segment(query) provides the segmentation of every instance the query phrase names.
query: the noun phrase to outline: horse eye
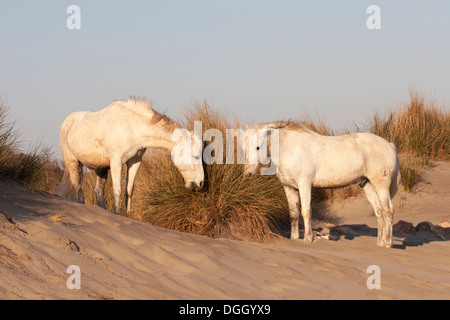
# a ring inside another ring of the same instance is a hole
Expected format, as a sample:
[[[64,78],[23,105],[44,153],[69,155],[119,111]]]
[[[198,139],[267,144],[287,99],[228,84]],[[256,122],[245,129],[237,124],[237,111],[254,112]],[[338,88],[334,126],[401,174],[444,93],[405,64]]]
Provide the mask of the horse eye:
[[[256,149],[256,150],[260,150],[260,149],[259,145]]]

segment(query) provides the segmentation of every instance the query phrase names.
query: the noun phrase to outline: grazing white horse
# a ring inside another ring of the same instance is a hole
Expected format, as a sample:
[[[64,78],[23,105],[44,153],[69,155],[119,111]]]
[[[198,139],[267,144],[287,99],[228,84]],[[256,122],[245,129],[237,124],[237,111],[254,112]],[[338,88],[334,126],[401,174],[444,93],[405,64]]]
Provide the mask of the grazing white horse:
[[[107,107],[99,111],[83,111],[70,114],[63,122],[60,131],[60,144],[65,166],[64,178],[58,189],[58,194],[68,199],[84,203],[84,196],[82,192],[82,166],[95,170],[97,177],[95,192],[98,205],[105,208],[104,197],[104,188],[107,178],[109,169],[111,169],[114,197],[114,212],[119,214],[119,202],[121,191],[121,172],[123,164],[127,164],[127,180],[125,192],[126,210],[130,212],[134,181],[142,160],[146,148],[160,148],[171,150],[176,146],[182,149],[189,150],[183,157],[189,156],[191,161],[182,161],[180,153],[172,153],[172,159],[184,178],[187,187],[192,188],[197,187],[201,189],[204,182],[204,173],[201,161],[202,147],[202,140],[191,132],[184,135],[181,141],[174,141],[173,132],[180,127],[173,121],[154,110],[148,101],[131,98],[127,100],[117,100]]]
[[[246,159],[244,175],[253,176],[261,166],[260,162],[266,163],[270,160],[277,170],[277,175],[284,188],[288,200],[291,220],[291,239],[299,239],[299,202],[301,206],[301,212],[304,222],[305,231],[304,240],[308,242],[313,242],[313,235],[311,223],[311,187],[323,188],[338,187],[354,184],[359,184],[363,189],[378,219],[378,231],[377,246],[392,247],[392,228],[394,209],[391,201],[397,191],[400,180],[399,160],[394,145],[380,137],[369,133],[358,133],[339,136],[323,136],[288,121],[281,121],[266,124],[247,127],[245,131],[245,141],[247,142],[262,136],[258,132],[265,131],[265,137],[252,146],[257,149],[246,153]],[[278,138],[278,155],[273,154],[275,142],[268,138],[276,131]],[[259,152],[259,161],[249,161],[252,152]]]

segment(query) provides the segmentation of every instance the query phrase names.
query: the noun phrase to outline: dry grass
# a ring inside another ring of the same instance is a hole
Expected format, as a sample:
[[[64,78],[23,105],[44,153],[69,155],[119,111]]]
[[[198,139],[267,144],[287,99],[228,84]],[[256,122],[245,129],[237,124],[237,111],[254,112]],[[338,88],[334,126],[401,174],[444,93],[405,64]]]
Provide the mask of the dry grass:
[[[168,152],[152,152],[151,157],[146,157],[139,174],[136,191],[134,207],[139,213],[139,217],[143,220],[162,227],[213,237],[223,237],[252,240],[265,240],[274,237],[273,229],[279,221],[286,220],[288,210],[283,188],[275,176],[259,176],[253,179],[247,179],[243,177],[243,165],[237,164],[212,164],[204,166],[206,179],[205,190],[200,192],[191,191],[184,186],[183,178],[171,161]],[[225,138],[225,129],[230,128],[238,128],[239,124],[236,118],[231,118],[227,115],[211,109],[206,103],[197,104],[185,113],[184,126],[192,129],[194,121],[202,121],[203,127],[203,132],[211,128],[219,129]],[[226,148],[224,140],[224,153]]]
[[[449,160],[450,156],[450,113],[445,110],[438,107],[432,102],[427,102],[423,96],[413,90],[410,94],[410,101],[404,105],[384,116],[377,114],[373,116],[369,124],[369,131],[382,137],[395,144],[399,153],[405,153],[423,158],[425,162],[431,159],[440,159]]]
[[[307,114],[308,113],[304,113],[301,118],[298,122],[303,125],[310,130],[319,134],[327,136],[331,136],[335,135],[335,133],[333,129],[317,114],[313,118],[312,116]]]
[[[368,131],[378,135],[395,144],[398,152],[400,154],[401,182],[403,189],[407,192],[413,192],[420,179],[420,175],[423,168],[435,160],[450,160],[450,113],[443,108],[437,107],[435,103],[428,101],[416,91],[410,91],[410,100],[402,106],[384,116],[375,113],[369,122]]]
[[[417,162],[411,163],[407,162],[409,161],[403,161],[405,162],[401,162],[400,166],[401,178],[401,184],[403,187],[404,191],[409,192],[413,192],[413,191],[420,179],[421,167]]]
[[[43,148],[41,144],[38,144],[30,148],[30,150],[26,152],[21,151],[22,148],[20,138],[20,133],[14,129],[14,125],[7,120],[8,109],[4,103],[0,99],[0,177],[11,178],[31,187],[36,188],[41,177],[43,168],[49,161],[51,154],[49,149]]]

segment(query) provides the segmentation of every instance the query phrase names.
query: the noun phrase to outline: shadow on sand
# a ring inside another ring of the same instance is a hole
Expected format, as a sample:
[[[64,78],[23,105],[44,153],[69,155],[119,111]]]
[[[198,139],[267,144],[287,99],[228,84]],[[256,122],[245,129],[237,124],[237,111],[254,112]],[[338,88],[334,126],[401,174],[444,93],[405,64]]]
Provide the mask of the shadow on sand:
[[[450,241],[450,228],[444,228],[432,224],[431,222],[426,221],[418,224],[417,226],[407,230],[403,230],[400,232],[395,232],[395,227],[393,232],[394,240],[393,248],[400,249],[406,249],[406,247],[416,247],[436,241]],[[343,239],[352,240],[357,237],[364,236],[377,237],[378,232],[378,228],[372,228],[364,224],[348,224],[344,225],[338,225],[328,228],[319,228],[315,230],[317,235],[328,240],[338,241],[343,238]]]
[[[408,247],[416,247],[436,241],[450,241],[450,228],[444,228],[432,224],[432,223],[426,221],[420,223],[415,227],[399,232],[393,232],[394,243],[392,248],[399,249],[405,249]],[[338,241],[342,239],[351,240],[363,236],[367,236],[376,238],[378,234],[378,229],[370,227],[365,224],[357,224],[329,225],[325,226],[320,223],[315,224],[317,225],[313,225],[314,236],[331,241]],[[277,232],[282,238],[290,238],[290,228],[286,226]],[[301,230],[301,239],[303,235],[303,230]]]

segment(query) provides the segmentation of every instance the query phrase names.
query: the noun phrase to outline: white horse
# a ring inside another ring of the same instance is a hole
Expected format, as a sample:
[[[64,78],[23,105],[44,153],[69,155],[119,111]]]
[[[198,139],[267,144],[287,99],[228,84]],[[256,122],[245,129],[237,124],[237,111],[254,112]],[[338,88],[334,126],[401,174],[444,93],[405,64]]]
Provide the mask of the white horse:
[[[391,201],[397,191],[400,180],[399,160],[394,145],[380,137],[369,133],[358,133],[339,136],[323,136],[288,121],[281,121],[266,124],[247,127],[245,131],[245,141],[258,141],[246,155],[244,175],[253,176],[261,166],[260,162],[266,163],[270,160],[277,170],[277,175],[284,188],[288,200],[291,220],[291,239],[299,239],[299,202],[301,206],[301,212],[304,222],[305,231],[304,240],[308,242],[313,242],[310,204],[312,187],[325,188],[346,186],[352,184],[359,184],[363,189],[378,219],[378,231],[377,246],[392,247],[392,228],[394,209]],[[274,135],[275,129],[278,136],[277,154],[273,154],[276,141],[268,138]],[[249,161],[252,151],[259,153],[259,161]],[[257,139],[258,131],[262,129],[265,134],[264,139]]]
[[[64,178],[58,189],[58,194],[68,199],[84,203],[84,196],[82,192],[82,166],[95,170],[97,177],[95,192],[96,198],[99,206],[105,208],[104,197],[104,188],[110,168],[113,186],[114,200],[114,212],[119,214],[119,202],[121,191],[121,172],[123,164],[127,164],[127,180],[125,194],[126,207],[127,213],[131,211],[131,202],[134,181],[142,160],[146,148],[160,148],[171,150],[176,146],[192,152],[185,153],[183,157],[189,156],[191,161],[181,161],[179,153],[172,153],[172,159],[184,178],[187,187],[192,188],[197,187],[201,189],[204,182],[204,173],[201,161],[202,149],[202,140],[191,132],[183,137],[181,141],[173,141],[173,132],[180,127],[173,121],[153,109],[151,102],[131,98],[127,100],[117,100],[107,107],[99,111],[83,111],[70,114],[62,124],[60,132],[60,144],[65,166]]]

